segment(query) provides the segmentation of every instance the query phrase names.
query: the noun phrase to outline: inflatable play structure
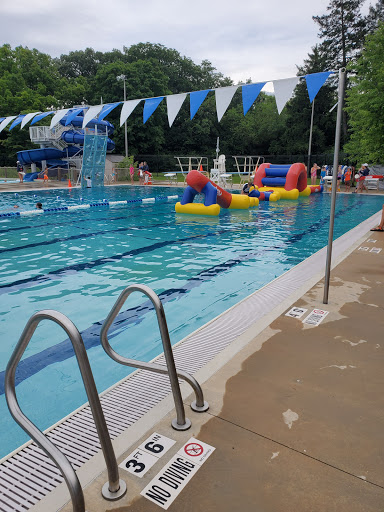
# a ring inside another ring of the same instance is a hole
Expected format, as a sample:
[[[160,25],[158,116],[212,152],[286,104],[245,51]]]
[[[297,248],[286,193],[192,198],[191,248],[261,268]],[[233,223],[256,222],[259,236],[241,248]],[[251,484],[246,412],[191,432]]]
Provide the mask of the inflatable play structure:
[[[47,126],[30,126],[30,140],[41,147],[38,149],[24,150],[17,153],[17,158],[23,166],[30,166],[32,172],[28,173],[24,176],[24,181],[32,181],[38,177],[41,171],[37,171],[37,167],[43,171],[46,166],[51,169],[60,167],[66,170],[73,163],[82,159],[85,135],[85,131],[81,128],[83,123],[84,117],[83,112],[79,112],[79,109],[72,109],[60,121],[58,124],[51,129]],[[112,151],[116,145],[108,136],[114,133],[114,126],[109,121],[94,119],[87,126],[87,132],[92,131],[101,134],[107,134],[107,151]],[[39,116],[36,116],[34,122],[39,121]],[[77,167],[82,167],[80,162]]]
[[[185,189],[182,200],[175,205],[175,211],[178,213],[185,213],[201,215],[219,215],[220,211],[220,207],[234,209],[247,209],[258,205],[259,199],[247,195],[231,194],[212,181],[197,170],[191,170],[188,174],[186,180],[188,186]],[[205,195],[204,204],[192,202],[197,194]]]
[[[176,204],[175,209],[176,213],[184,213],[202,215],[219,215],[220,207],[234,209],[246,209],[258,205],[259,201],[276,201],[280,199],[296,199],[300,196],[308,196],[313,193],[322,192],[323,188],[321,185],[315,186],[308,186],[306,169],[303,163],[296,163],[289,165],[282,165],[263,163],[256,171],[253,186],[250,186],[246,195],[232,194],[226,191],[195,169],[188,173],[186,180],[188,185],[185,190],[181,201]],[[197,194],[204,194],[204,204],[192,202]]]

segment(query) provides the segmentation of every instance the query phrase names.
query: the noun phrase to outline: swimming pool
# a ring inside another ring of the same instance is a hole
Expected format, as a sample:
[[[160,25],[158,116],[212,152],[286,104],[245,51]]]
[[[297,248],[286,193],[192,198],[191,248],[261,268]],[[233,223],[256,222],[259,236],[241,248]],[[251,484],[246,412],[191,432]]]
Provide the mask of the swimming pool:
[[[161,202],[48,214],[30,217],[0,218],[0,254],[2,265],[0,281],[0,330],[2,342],[0,349],[0,425],[3,441],[0,454],[5,455],[28,438],[8,415],[4,398],[4,368],[29,316],[40,309],[57,309],[67,315],[82,332],[99,393],[123,377],[130,371],[108,359],[100,345],[98,335],[102,323],[122,289],[133,282],[147,284],[159,294],[164,305],[172,343],[175,343],[245,297],[323,247],[327,243],[330,199],[329,195],[315,195],[296,201],[280,201],[276,203],[260,203],[260,208],[244,211],[223,211],[218,218],[179,216],[174,214],[174,203]],[[46,428],[86,401],[86,397],[70,343],[62,331],[51,323],[42,322],[38,328],[19,366],[17,393],[22,408],[41,429]],[[162,351],[155,315],[139,294],[132,294],[110,331],[110,343],[121,354],[137,359],[150,360]],[[176,189],[163,188],[113,187],[104,191],[86,190],[49,190],[21,193],[16,197],[12,192],[0,195],[0,210],[13,207],[15,200],[22,211],[32,209],[38,200],[48,207],[79,204],[81,198],[87,203],[109,199],[116,200],[173,195]],[[338,195],[336,215],[335,238],[344,233],[380,209],[384,199],[374,196]]]

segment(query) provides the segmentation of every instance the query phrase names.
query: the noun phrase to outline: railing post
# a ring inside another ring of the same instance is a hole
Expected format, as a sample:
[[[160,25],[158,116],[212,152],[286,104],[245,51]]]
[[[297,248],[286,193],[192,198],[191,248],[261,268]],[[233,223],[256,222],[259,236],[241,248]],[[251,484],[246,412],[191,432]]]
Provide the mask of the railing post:
[[[103,485],[102,493],[105,499],[114,500],[121,498],[126,492],[126,485],[124,481],[119,479],[117,463],[91,369],[85,347],[79,332],[73,323],[63,314],[53,310],[43,310],[33,315],[28,321],[8,363],[5,376],[5,394],[8,406],[12,416],[21,427],[45,452],[61,470],[70,492],[75,512],[84,512],[84,500],[82,491],[75,472],[66,458],[48,438],[23,414],[17,402],[15,386],[15,375],[17,366],[39,323],[43,320],[51,320],[58,324],[67,334],[73,346],[94,420],[107,468],[109,482]]]
[[[163,307],[159,298],[155,292],[145,285],[130,285],[122,292],[104,322],[100,332],[101,343],[106,353],[117,362],[124,365],[151,371],[157,373],[166,374],[169,376],[174,399],[177,416],[172,422],[172,427],[177,430],[187,430],[191,425],[190,420],[186,418],[179,385],[178,378],[179,377],[187,381],[195,391],[196,399],[191,405],[192,409],[197,412],[204,412],[209,409],[209,404],[204,401],[203,393],[199,384],[194,378],[186,372],[176,370],[167,324]],[[154,363],[148,363],[127,358],[121,356],[113,350],[108,341],[108,331],[113,322],[127,298],[134,291],[140,292],[147,296],[151,301],[155,309],[158,321],[167,367],[162,366]]]

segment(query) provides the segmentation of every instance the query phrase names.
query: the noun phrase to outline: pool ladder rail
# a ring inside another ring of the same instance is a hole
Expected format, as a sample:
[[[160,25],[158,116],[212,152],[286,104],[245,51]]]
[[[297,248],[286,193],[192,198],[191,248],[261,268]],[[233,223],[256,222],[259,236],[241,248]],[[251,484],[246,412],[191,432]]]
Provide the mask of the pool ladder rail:
[[[210,406],[204,399],[202,389],[194,377],[187,373],[176,369],[164,311],[161,301],[154,291],[144,285],[129,285],[120,295],[103,324],[100,335],[103,348],[110,357],[121,364],[158,373],[169,375],[177,416],[172,422],[172,427],[177,430],[187,430],[191,425],[190,419],[186,418],[178,378],[182,379],[189,383],[194,390],[196,399],[191,405],[192,410],[199,412],[205,412]],[[52,310],[43,310],[31,316],[26,325],[7,365],[5,376],[5,395],[9,411],[16,422],[27,433],[55,464],[61,472],[67,485],[70,495],[74,512],[85,512],[84,494],[80,483],[75,471],[65,455],[25,416],[18,403],[16,395],[15,380],[16,369],[37,327],[42,320],[50,320],[61,326],[67,334],[72,344],[89,402],[107,468],[108,480],[102,487],[102,496],[107,500],[111,501],[120,499],[126,494],[127,488],[126,483],[120,478],[116,458],[85,347],[80,333],[72,321],[60,312]],[[122,357],[111,348],[108,339],[108,330],[129,295],[135,291],[141,292],[151,300],[156,312],[167,366],[143,362]]]

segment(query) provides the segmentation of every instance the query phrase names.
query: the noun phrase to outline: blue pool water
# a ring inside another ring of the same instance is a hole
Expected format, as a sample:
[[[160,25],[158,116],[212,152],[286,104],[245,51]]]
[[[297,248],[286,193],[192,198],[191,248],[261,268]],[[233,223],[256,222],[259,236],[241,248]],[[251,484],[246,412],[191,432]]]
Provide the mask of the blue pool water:
[[[5,455],[27,440],[27,436],[13,421],[7,410],[4,397],[4,372],[7,362],[28,318],[40,309],[56,309],[67,315],[82,333],[99,393],[128,374],[129,369],[116,364],[106,356],[100,345],[98,336],[101,325],[120,292],[128,285],[134,283],[147,284],[159,294],[164,305],[172,343],[176,342],[327,244],[330,195],[316,195],[296,201],[280,201],[276,203],[260,203],[259,208],[243,211],[222,211],[218,218],[183,216],[174,214],[174,202],[161,202],[37,215],[32,217],[0,218],[0,255],[1,261],[0,294],[0,428],[2,441],[0,455]],[[39,325],[19,366],[17,377],[17,394],[22,410],[43,430],[87,401],[70,342],[58,326],[45,321]],[[149,361],[162,351],[156,318],[141,294],[132,294],[109,332],[111,344],[121,355]],[[183,189],[112,187],[104,191],[86,190],[52,190],[0,195],[0,213],[11,210],[16,203],[21,210],[31,210],[38,200],[47,208],[85,203],[104,200],[117,200],[181,194]],[[338,196],[336,214],[335,239],[382,208],[383,198],[343,194]]]

